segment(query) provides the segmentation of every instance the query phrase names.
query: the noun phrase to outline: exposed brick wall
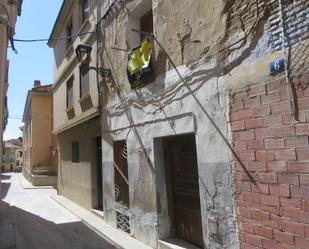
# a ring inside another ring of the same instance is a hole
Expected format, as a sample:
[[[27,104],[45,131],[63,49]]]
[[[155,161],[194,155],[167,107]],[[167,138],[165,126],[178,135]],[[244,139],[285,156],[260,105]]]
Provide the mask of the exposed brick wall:
[[[236,162],[235,178],[236,182],[236,200],[237,217],[239,226],[241,246],[242,249],[267,248],[271,249],[282,248],[296,248],[309,249],[309,243],[309,112],[309,73],[294,82],[296,85],[297,101],[299,108],[299,121],[295,120],[289,113],[285,81],[281,80],[275,81],[262,86],[253,87],[236,93],[231,96],[231,125],[234,142],[234,148],[245,166],[256,181],[257,185],[250,181],[248,177],[238,162]]]

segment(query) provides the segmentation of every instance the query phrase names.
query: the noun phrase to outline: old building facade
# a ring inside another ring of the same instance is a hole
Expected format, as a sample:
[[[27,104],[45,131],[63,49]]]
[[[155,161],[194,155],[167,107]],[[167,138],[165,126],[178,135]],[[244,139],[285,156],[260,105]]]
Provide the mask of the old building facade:
[[[4,152],[2,166],[2,172],[10,172],[15,171],[16,167],[17,166],[21,166],[22,164],[22,156],[23,152],[22,139],[11,139],[4,142],[4,148],[5,146]]]
[[[100,182],[101,158],[101,128],[99,116],[99,100],[97,84],[97,75],[94,71],[80,65],[75,54],[75,48],[80,44],[85,43],[93,47],[91,64],[96,65],[96,36],[97,10],[95,1],[72,1],[64,1],[56,21],[48,44],[53,48],[54,54],[54,81],[53,85],[54,99],[54,128],[53,132],[57,135],[59,143],[59,175],[58,184],[59,192],[82,206],[91,209],[91,208],[102,209],[102,188]],[[71,37],[65,40],[53,40],[53,38],[62,37]],[[83,33],[85,35],[72,36],[79,33]]]
[[[308,121],[308,1],[253,1],[179,0],[175,1],[153,0],[108,0],[99,2],[85,1],[78,3],[64,1],[49,42],[55,53],[54,108],[54,131],[59,137],[60,180],[60,193],[87,208],[93,208],[102,203],[105,222],[124,231],[153,248],[172,248],[172,244],[183,244],[206,248],[307,248],[308,243]],[[80,64],[73,50],[80,44],[86,44],[92,47],[90,64],[112,73],[89,78],[89,89],[93,87],[95,94],[85,95],[93,102],[98,95],[97,105],[83,111],[83,67],[88,64]],[[86,5],[88,29],[82,20]],[[55,37],[67,36],[66,40],[52,41]],[[102,173],[97,167],[102,162]]]
[[[7,92],[9,84],[8,74],[9,70],[9,62],[7,59],[7,50],[10,39],[14,36],[15,32],[15,26],[17,18],[21,13],[22,0],[14,1],[1,0],[0,3],[1,18],[0,21],[0,151],[3,152],[3,133],[7,124],[8,120]],[[2,163],[2,153],[0,153],[0,160]]]
[[[23,129],[23,167],[22,171],[24,176],[34,185],[46,185],[57,186],[57,166],[58,162],[57,153],[57,140],[56,136],[52,134],[53,126],[52,120],[53,104],[52,85],[47,85],[41,86],[40,80],[35,80],[33,88],[28,92],[24,109],[23,118],[24,125]]]

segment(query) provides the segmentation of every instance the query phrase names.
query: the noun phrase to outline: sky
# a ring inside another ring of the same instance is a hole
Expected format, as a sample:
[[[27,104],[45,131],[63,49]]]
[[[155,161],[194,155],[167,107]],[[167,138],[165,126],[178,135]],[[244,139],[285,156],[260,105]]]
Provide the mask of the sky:
[[[22,120],[22,116],[28,90],[32,88],[34,80],[40,80],[43,85],[53,83],[53,51],[48,47],[46,42],[32,43],[25,43],[15,42],[15,47],[18,51],[17,55],[10,49],[8,49],[8,59],[10,60],[9,75],[8,103],[9,111],[9,118],[7,127],[4,136],[5,140],[21,136],[21,131],[18,129],[23,125]],[[49,38],[52,29],[62,3],[62,0],[24,0],[23,2],[21,15],[17,21],[14,39],[26,39]]]

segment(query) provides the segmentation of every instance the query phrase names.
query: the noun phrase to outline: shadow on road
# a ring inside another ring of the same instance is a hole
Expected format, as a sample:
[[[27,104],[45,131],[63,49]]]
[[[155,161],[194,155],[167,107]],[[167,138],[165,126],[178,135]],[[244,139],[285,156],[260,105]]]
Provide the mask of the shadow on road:
[[[11,175],[3,174],[1,174],[1,180],[10,180],[11,179]]]
[[[10,243],[12,248],[23,249],[67,249],[71,248],[78,249],[117,249],[117,247],[110,244],[81,222],[75,222],[59,224],[56,224],[26,211],[13,206],[10,207],[6,202],[0,200],[0,228],[4,225],[2,221],[6,220],[6,225],[11,224],[12,229],[14,232],[13,240],[9,239],[8,235],[5,237],[0,235],[0,249],[3,249],[2,245]],[[5,247],[10,249],[11,247]]]
[[[1,191],[0,195],[0,199],[4,199],[6,196],[10,187],[11,183],[6,183],[2,182],[1,185],[0,191]]]

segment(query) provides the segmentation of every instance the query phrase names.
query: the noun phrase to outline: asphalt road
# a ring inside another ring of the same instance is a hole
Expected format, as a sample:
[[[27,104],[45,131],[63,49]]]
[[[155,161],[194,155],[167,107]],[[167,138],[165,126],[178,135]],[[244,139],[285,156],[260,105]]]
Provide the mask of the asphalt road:
[[[49,198],[50,194],[55,194],[55,189],[23,189],[20,184],[16,173],[7,173],[2,175],[2,183],[0,205],[0,249],[11,249],[15,248],[20,249],[117,249],[82,223],[80,219],[75,216],[67,210]]]

